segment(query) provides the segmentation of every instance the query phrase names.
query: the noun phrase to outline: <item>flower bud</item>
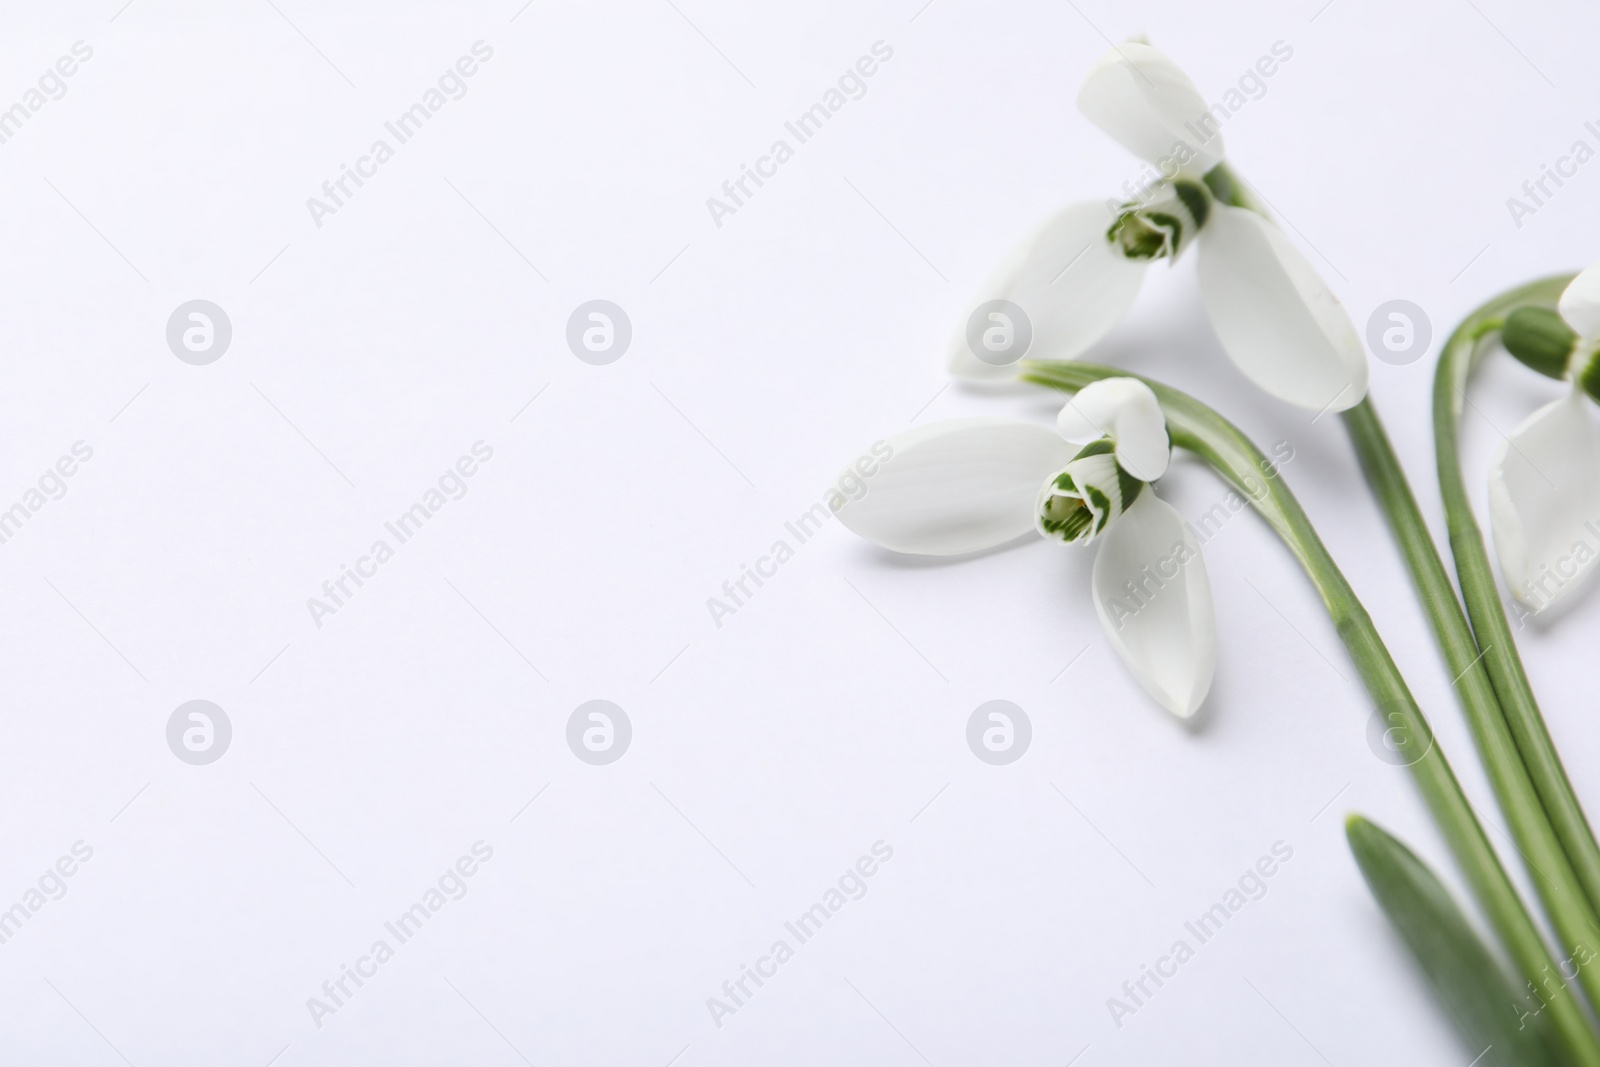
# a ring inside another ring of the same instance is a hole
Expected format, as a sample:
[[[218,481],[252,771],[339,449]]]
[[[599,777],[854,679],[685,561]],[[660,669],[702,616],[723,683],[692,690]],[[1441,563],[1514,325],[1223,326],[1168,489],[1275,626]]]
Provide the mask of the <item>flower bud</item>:
[[[1535,306],[1515,308],[1505,319],[1501,329],[1501,341],[1508,352],[1531,369],[1554,379],[1565,379],[1578,341],[1577,334],[1554,309]]]
[[[1071,544],[1086,544],[1104,532],[1130,506],[1147,484],[1124,471],[1114,458],[1114,446],[1107,437],[1086,445],[1070,463],[1042,486],[1037,500],[1035,520],[1038,532],[1043,536]]]
[[[1185,179],[1160,182],[1150,197],[1142,201],[1130,201],[1120,206],[1118,216],[1107,232],[1107,237],[1128,259],[1147,260],[1176,257],[1204,224],[1211,212],[1211,193],[1203,183]]]

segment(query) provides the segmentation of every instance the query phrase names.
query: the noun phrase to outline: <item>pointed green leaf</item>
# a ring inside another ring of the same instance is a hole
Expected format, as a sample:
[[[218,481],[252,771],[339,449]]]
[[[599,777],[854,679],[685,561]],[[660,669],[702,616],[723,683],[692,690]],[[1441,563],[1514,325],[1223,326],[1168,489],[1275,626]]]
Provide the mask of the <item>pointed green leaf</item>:
[[[1517,985],[1472,927],[1441,881],[1410,849],[1385,831],[1360,816],[1351,815],[1346,824],[1349,843],[1371,892],[1410,950],[1462,1038],[1476,1067],[1553,1067],[1566,1063],[1549,1031],[1539,995]],[[1551,979],[1542,997],[1572,995],[1555,977]]]

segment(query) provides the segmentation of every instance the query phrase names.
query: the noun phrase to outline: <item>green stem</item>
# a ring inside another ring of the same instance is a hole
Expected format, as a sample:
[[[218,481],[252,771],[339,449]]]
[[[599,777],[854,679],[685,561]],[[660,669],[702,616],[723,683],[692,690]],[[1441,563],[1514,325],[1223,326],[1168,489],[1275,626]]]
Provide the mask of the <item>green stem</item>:
[[[1464,481],[1459,450],[1460,420],[1470,376],[1479,356],[1489,348],[1486,341],[1510,310],[1530,303],[1553,307],[1571,276],[1539,280],[1498,296],[1473,312],[1445,342],[1436,373],[1433,403],[1438,472],[1456,570],[1471,623],[1512,734],[1551,823],[1595,913],[1600,914],[1600,850],[1547,729],[1520,658]]]
[[[1342,415],[1369,484],[1378,500],[1412,578],[1454,682],[1455,689],[1489,779],[1564,950],[1570,958],[1589,948],[1599,927],[1590,900],[1551,821],[1512,732],[1478,646],[1425,521],[1369,397]],[[1580,969],[1580,980],[1592,1004],[1600,1004],[1600,969]]]
[[[1143,378],[1162,402],[1173,444],[1199,455],[1245,496],[1287,544],[1315,586],[1374,703],[1389,715],[1424,754],[1409,765],[1413,778],[1481,906],[1521,974],[1532,981],[1558,971],[1539,930],[1506,873],[1419,708],[1372,621],[1281,477],[1267,477],[1271,462],[1248,438],[1213,410],[1185,394]],[[1600,1066],[1600,1044],[1579,1001],[1563,986],[1546,1008],[1576,1062]],[[1023,379],[1072,393],[1103,377],[1137,377],[1119,369],[1072,362],[1032,362],[1021,365]]]
[[[1543,721],[1515,646],[1462,480],[1458,450],[1459,420],[1467,382],[1484,336],[1498,329],[1505,314],[1517,306],[1535,302],[1554,305],[1569,276],[1542,280],[1499,297],[1474,312],[1445,344],[1435,381],[1435,430],[1439,472],[1454,557],[1471,625],[1463,614],[1435,545],[1370,400],[1345,413],[1346,426],[1425,607],[1436,638],[1451,671],[1477,747],[1558,935],[1569,952],[1600,934],[1600,851]],[[1261,212],[1242,180],[1224,162],[1204,177],[1220,201]],[[1584,974],[1582,981],[1591,1003],[1600,1008],[1600,975]]]

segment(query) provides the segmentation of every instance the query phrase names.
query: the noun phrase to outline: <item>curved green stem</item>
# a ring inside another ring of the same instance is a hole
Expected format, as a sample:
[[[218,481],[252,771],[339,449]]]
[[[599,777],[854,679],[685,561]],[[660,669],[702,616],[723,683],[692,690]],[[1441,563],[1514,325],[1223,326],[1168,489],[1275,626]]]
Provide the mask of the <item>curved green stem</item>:
[[[1410,765],[1410,771],[1479,902],[1521,974],[1532,981],[1558,971],[1539,930],[1506,873],[1422,713],[1369,616],[1281,477],[1269,478],[1270,460],[1242,433],[1205,404],[1157,382],[1141,378],[1156,392],[1166,414],[1173,444],[1199,455],[1245,496],[1287,544],[1315,586],[1372,699],[1424,754]],[[1600,1044],[1579,1001],[1563,985],[1548,1006],[1552,1021],[1577,1063],[1600,1065]],[[1079,363],[1033,362],[1022,365],[1023,379],[1069,392],[1106,377],[1137,377],[1119,369]]]
[[[1445,342],[1436,373],[1433,403],[1438,474],[1447,517],[1450,542],[1463,595],[1474,632],[1515,741],[1551,823],[1593,909],[1600,915],[1600,850],[1540,713],[1503,607],[1483,539],[1464,484],[1459,447],[1460,421],[1472,369],[1507,312],[1530,303],[1553,307],[1571,276],[1561,276],[1533,282],[1498,296],[1473,312]],[[1588,932],[1600,938],[1600,926]]]
[[[1519,744],[1514,740],[1501,699],[1483,662],[1487,657],[1482,653],[1398,460],[1369,398],[1342,414],[1370,486],[1375,493],[1418,592],[1438,644],[1454,680],[1453,685],[1497,799],[1567,957],[1591,952],[1600,930],[1593,907],[1562,840],[1554,828]],[[1592,1004],[1600,1004],[1600,974],[1591,969],[1579,978]]]

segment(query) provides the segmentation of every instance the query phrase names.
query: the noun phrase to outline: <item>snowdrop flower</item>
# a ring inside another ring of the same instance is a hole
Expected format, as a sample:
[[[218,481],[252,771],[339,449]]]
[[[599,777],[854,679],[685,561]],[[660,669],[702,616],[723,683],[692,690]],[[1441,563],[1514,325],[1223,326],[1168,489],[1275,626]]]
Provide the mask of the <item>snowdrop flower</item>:
[[[1567,395],[1537,410],[1503,442],[1493,460],[1489,484],[1490,525],[1502,572],[1515,599],[1535,612],[1546,609],[1581,587],[1600,558],[1600,442],[1587,405],[1600,395],[1600,266],[1592,266],[1577,276],[1562,294],[1558,313],[1545,308],[1524,307],[1509,314],[1502,328],[1502,344],[1519,360],[1545,375],[1570,382]]]
[[[1192,244],[1198,245],[1200,285],[1207,312],[1223,348],[1244,374],[1272,396],[1311,410],[1345,410],[1364,399],[1369,375],[1362,342],[1338,300],[1284,234],[1258,212],[1226,203],[1235,180],[1222,164],[1223,144],[1217,119],[1182,69],[1155,48],[1136,41],[1116,46],[1089,70],[1078,97],[1079,110],[1108,134],[1158,169],[1161,175],[1138,198],[1109,210],[1106,202],[1086,201],[1069,205],[1038,227],[989,278],[950,347],[950,370],[971,380],[1005,381],[1015,375],[1009,365],[1021,358],[1068,360],[1077,357],[1112,328],[1131,305],[1148,264],[1159,259],[1174,260]]]
[[[1175,509],[1158,498],[1150,485],[1166,472],[1171,451],[1163,413],[1150,387],[1132,378],[1113,378],[1089,384],[1061,409],[1055,430],[1019,419],[992,417],[949,420],[912,429],[891,439],[894,459],[883,466],[869,493],[844,505],[837,516],[846,527],[875,544],[898,552],[929,555],[959,555],[1003,545],[1031,531],[1064,544],[1099,544],[1092,577],[1094,603],[1103,632],[1136,679],[1165,708],[1184,719],[1195,714],[1210,688],[1215,664],[1215,623],[1210,587],[1195,535]]]

